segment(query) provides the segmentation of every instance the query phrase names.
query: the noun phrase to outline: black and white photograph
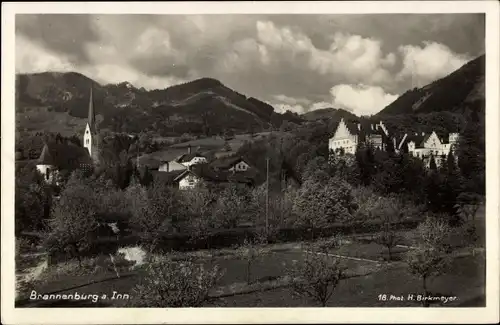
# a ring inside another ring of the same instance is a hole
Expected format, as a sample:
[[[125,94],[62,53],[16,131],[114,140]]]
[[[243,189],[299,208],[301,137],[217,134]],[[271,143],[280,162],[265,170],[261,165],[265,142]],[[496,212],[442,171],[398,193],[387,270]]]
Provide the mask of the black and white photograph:
[[[333,322],[338,309],[353,307],[384,311],[403,307],[392,322],[413,321],[408,315],[457,310],[498,322],[498,32],[486,26],[498,27],[498,3],[491,1],[449,1],[423,12],[363,12],[365,2],[353,3],[349,13],[339,3],[271,2],[267,12],[265,3],[252,2],[225,4],[176,3],[162,10],[150,3],[117,4],[78,3],[51,4],[52,9],[9,4],[10,41],[2,39],[2,58],[9,51],[8,63],[2,62],[2,274],[8,245],[13,283],[9,301],[2,295],[2,307],[27,314],[40,308],[56,322],[59,307],[70,317],[65,323],[84,321],[87,308],[113,311],[116,317],[132,308],[148,314],[152,308],[173,311],[189,308],[189,315],[204,323],[203,310],[221,312],[217,322],[253,322],[251,314],[266,316],[259,308],[271,308],[278,314],[313,307]],[[224,318],[225,309],[246,308],[243,318]],[[145,323],[137,316],[119,321]],[[17,324],[11,317],[1,323]],[[10,91],[8,106],[3,94]],[[403,5],[394,1],[384,7]],[[2,28],[8,20],[2,13]]]

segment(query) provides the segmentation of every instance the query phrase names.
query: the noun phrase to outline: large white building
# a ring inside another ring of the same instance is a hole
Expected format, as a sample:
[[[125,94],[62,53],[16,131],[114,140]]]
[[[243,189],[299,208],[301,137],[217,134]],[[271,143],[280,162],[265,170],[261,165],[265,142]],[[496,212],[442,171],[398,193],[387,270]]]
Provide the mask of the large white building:
[[[446,137],[440,138],[435,131],[427,134],[425,133],[420,133],[406,134],[403,142],[406,142],[408,153],[423,160],[426,166],[429,167],[430,161],[430,156],[434,157],[435,162],[438,167],[444,162],[445,162],[450,151],[454,153],[459,140],[459,133],[450,133],[447,140]]]
[[[359,143],[368,143],[372,145],[376,148],[382,150],[386,150],[386,142],[389,136],[388,130],[381,120],[379,123],[362,123],[350,121],[347,121],[342,118],[337,127],[333,135],[329,140],[329,150],[338,153],[355,154],[357,147]]]

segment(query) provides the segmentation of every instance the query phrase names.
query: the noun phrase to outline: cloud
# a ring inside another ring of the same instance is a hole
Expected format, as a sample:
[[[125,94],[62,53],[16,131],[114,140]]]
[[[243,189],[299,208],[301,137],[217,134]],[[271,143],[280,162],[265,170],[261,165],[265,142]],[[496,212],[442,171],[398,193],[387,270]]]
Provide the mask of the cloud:
[[[363,84],[374,89],[380,87],[386,95],[402,93],[411,87],[410,71],[417,71],[422,83],[452,71],[459,63],[484,51],[484,14],[443,14],[317,15],[65,15],[16,15],[16,70],[24,72],[57,71],[79,71],[103,83],[128,81],[138,87],[163,88],[178,81],[185,81],[203,77],[212,77],[243,94],[270,101],[278,108],[304,112],[322,107],[336,107],[329,90],[334,86]],[[430,63],[426,61],[430,54],[444,59]],[[418,58],[419,64],[413,67],[407,62],[410,57]],[[444,47],[429,46],[438,43]]]
[[[302,105],[308,105],[312,102],[311,101],[305,98],[297,98],[289,97],[285,95],[281,94],[282,95],[277,95],[273,96],[274,99],[280,102],[291,105],[301,104]]]
[[[398,79],[411,78],[416,86],[420,87],[445,76],[451,73],[461,67],[471,59],[468,55],[458,54],[453,52],[445,45],[434,42],[424,42],[424,47],[409,45],[400,46],[399,51],[403,58],[403,68],[398,74]]]
[[[330,92],[333,98],[332,103],[333,107],[338,108],[343,108],[351,111],[358,116],[365,115],[371,115],[375,114],[397,99],[397,95],[386,93],[383,88],[377,86],[357,85],[352,85],[342,84],[332,87]]]
[[[275,108],[275,111],[282,113],[289,111],[301,114],[307,111],[308,105],[312,102],[305,98],[297,98],[291,97],[281,94],[272,96],[272,100],[266,102]]]
[[[334,107],[333,107],[333,103],[329,102],[325,102],[323,101],[321,102],[317,102],[311,105],[309,109],[309,111],[310,111],[327,108],[336,108]]]
[[[35,43],[46,48],[51,52],[64,55],[66,60],[70,61],[72,64],[87,63],[91,62],[85,50],[85,45],[90,42],[94,42],[99,40],[99,35],[92,26],[92,15],[76,14],[69,15],[61,14],[44,14],[38,15],[18,14],[16,17],[16,33],[21,34],[30,39]]]
[[[258,21],[256,25],[258,42],[263,44],[275,59],[270,61],[289,62],[293,70],[295,64],[306,66],[322,75],[328,75],[346,82],[383,83],[389,81],[389,73],[385,68],[394,65],[396,56],[392,53],[384,55],[381,48],[381,41],[356,35],[345,34],[340,32],[335,33],[328,50],[321,50],[314,46],[311,40],[307,35],[288,27],[277,27],[272,21]]]
[[[50,71],[61,72],[66,71],[70,71],[76,67],[74,65],[69,58],[44,48],[36,43],[21,35],[17,35],[15,42],[15,59],[16,73],[32,73]]]

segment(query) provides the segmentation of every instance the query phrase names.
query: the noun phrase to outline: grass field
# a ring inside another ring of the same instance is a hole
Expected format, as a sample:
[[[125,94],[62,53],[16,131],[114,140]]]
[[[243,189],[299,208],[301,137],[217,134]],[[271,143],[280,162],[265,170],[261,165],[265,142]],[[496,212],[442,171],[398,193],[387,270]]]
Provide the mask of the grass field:
[[[348,307],[415,306],[416,302],[406,301],[378,301],[378,294],[392,294],[396,296],[420,292],[420,281],[408,273],[402,262],[381,263],[341,258],[341,263],[348,268],[348,275],[358,275],[342,281],[331,300],[329,306]],[[429,282],[429,288],[432,292],[459,297],[456,303],[469,304],[481,304],[484,294],[485,272],[484,256],[469,256],[455,259],[450,272]],[[132,289],[140,279],[140,275],[135,272],[123,272],[119,278],[109,269],[105,273],[79,276],[71,273],[38,285],[33,288],[39,293],[71,293],[76,291],[81,294],[105,294],[111,297],[113,292],[133,294]],[[280,307],[315,306],[314,302],[294,297],[290,289],[285,287],[274,289],[226,296],[209,305],[236,307]],[[302,259],[304,255],[302,249],[289,249],[291,250],[273,252],[260,256],[251,265],[251,282],[265,283],[276,279],[286,274],[286,268],[296,260]],[[246,260],[220,257],[214,260],[225,272],[219,284],[222,288],[246,283]],[[39,307],[90,306],[89,303],[75,302],[71,304],[64,302],[25,301],[19,306],[28,307]],[[352,254],[361,251],[367,251],[365,257],[370,257],[370,252],[376,250],[375,246],[351,246],[335,253]],[[127,307],[127,300],[108,300],[90,304],[95,307]]]
[[[398,267],[393,269],[383,270],[364,276],[343,280],[336,289],[328,305],[330,307],[414,307],[419,306],[417,302],[407,300],[403,301],[382,301],[378,299],[378,295],[383,294],[406,297],[410,293],[422,292],[420,281],[409,274],[404,267]],[[433,279],[429,282],[429,289],[434,293],[458,297],[455,306],[461,303],[473,305],[483,302],[485,277],[484,264],[480,257],[466,257],[456,259],[450,273]],[[222,305],[229,307],[313,307],[318,305],[311,300],[295,297],[289,288],[281,288],[263,292],[259,292],[223,298]]]

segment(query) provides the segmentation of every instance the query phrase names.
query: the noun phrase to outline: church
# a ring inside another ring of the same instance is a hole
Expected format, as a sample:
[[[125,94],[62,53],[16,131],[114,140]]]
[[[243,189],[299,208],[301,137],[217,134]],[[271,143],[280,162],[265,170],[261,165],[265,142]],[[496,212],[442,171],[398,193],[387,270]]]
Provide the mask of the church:
[[[94,166],[99,163],[99,139],[97,130],[94,106],[93,101],[92,88],[90,93],[88,113],[88,117],[83,137],[83,147],[70,143],[54,141],[49,141],[45,143],[40,156],[37,161],[36,167],[47,183],[59,184],[58,175],[61,171],[65,170],[70,172],[77,169],[88,171],[92,170]]]

